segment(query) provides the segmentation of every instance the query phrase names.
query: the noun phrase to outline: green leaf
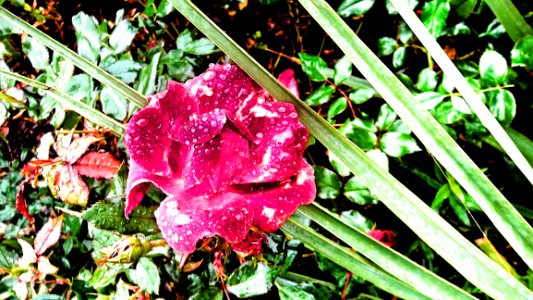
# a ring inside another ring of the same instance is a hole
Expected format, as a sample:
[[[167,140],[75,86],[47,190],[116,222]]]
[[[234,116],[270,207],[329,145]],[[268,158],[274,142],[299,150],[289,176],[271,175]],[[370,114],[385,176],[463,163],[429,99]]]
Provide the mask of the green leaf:
[[[432,202],[431,206],[434,210],[438,212],[442,206],[445,200],[449,198],[451,193],[450,189],[449,184],[443,184],[445,185],[441,185],[436,194]]]
[[[325,81],[327,78],[327,72],[328,68],[326,63],[321,57],[307,54],[305,53],[299,53],[300,61],[301,59],[302,69],[311,80],[319,82]]]
[[[372,161],[386,171],[389,171],[389,160],[386,154],[379,149],[372,149],[368,151],[367,150],[366,154]]]
[[[505,30],[511,38],[515,43],[521,39],[527,36],[533,36],[533,30],[531,27],[522,16],[520,12],[514,5],[512,1],[508,0],[486,0],[485,3],[489,6],[492,11],[501,22],[505,28]]]
[[[458,7],[457,5],[456,11],[457,15],[465,19],[469,17],[474,11],[476,5],[478,1],[479,0],[464,0]]]
[[[351,201],[359,205],[365,206],[366,205],[373,205],[378,203],[377,199],[372,195],[369,189],[365,186],[363,184],[357,177],[353,177],[344,185],[344,196]]]
[[[122,97],[116,93],[112,90],[104,86],[100,94],[100,100],[102,104],[102,110],[105,114],[113,116],[116,120],[123,121],[127,117],[128,107],[128,102]]]
[[[199,38],[201,39],[194,40],[187,44],[184,50],[187,53],[200,56],[201,55],[208,55],[216,52],[219,51],[217,47],[209,40],[206,38]]]
[[[158,271],[158,267],[154,264],[150,258],[146,257],[141,257],[138,262],[136,266],[135,273],[135,283],[143,290],[151,294],[158,294],[159,290],[160,282],[160,276]]]
[[[312,106],[317,105],[321,105],[327,103],[331,98],[331,97],[335,91],[334,87],[329,85],[326,85],[322,86],[313,92],[305,101],[308,105]]]
[[[450,203],[450,205],[461,223],[466,226],[470,227],[472,224],[469,217],[468,213],[464,205],[458,198],[455,194],[451,193],[449,197]]]
[[[339,130],[339,131],[345,135],[353,141],[362,149],[368,150],[375,148],[377,141],[377,135],[374,133],[377,132],[377,127],[373,124],[371,120],[364,120],[360,118],[346,122]]]
[[[410,135],[398,132],[387,132],[381,137],[380,144],[380,148],[388,155],[392,157],[401,157],[404,155],[413,153],[421,150],[414,138]]]
[[[161,52],[159,52],[154,55],[150,61],[149,65],[146,66],[140,71],[136,89],[143,95],[151,95],[155,93],[156,89],[156,81],[158,72],[158,68],[159,60],[161,56]]]
[[[332,120],[333,118],[341,113],[346,110],[347,106],[347,101],[345,97],[340,97],[332,103],[329,107],[327,116],[328,120]]]
[[[5,245],[1,244],[0,245],[0,268],[4,270],[9,270],[14,267],[18,267],[18,256],[15,252],[8,249]]]
[[[513,95],[510,91],[504,89],[500,89],[495,91],[490,92],[488,98],[488,105],[490,110],[495,117],[500,122],[505,126],[509,126],[513,119],[516,113],[516,103],[515,99]]]
[[[391,107],[387,104],[383,104],[380,109],[377,119],[376,118],[375,126],[381,130],[384,131],[388,130],[391,125],[393,124],[397,117],[397,115]]]
[[[86,103],[92,106],[93,99],[92,95],[94,86],[92,78],[86,74],[79,74],[72,77],[68,82],[65,88],[65,92],[70,95],[77,100],[82,100]]]
[[[260,262],[247,261],[230,275],[226,284],[228,292],[229,292],[235,295],[239,298],[246,298],[264,294],[268,292],[272,286],[277,273],[276,269],[269,267],[266,263],[259,261]]]
[[[96,291],[111,284],[115,283],[117,275],[123,272],[128,268],[128,264],[104,264],[95,271],[89,280],[89,282]]]
[[[82,218],[98,228],[108,230],[113,230],[120,233],[125,234],[142,233],[146,235],[150,235],[159,232],[159,229],[153,215],[155,210],[155,207],[148,207],[141,205],[136,208],[130,215],[128,220],[124,216],[124,203],[116,204],[104,201],[100,201],[93,205],[82,214]]]
[[[132,84],[135,80],[140,70],[144,67],[143,64],[134,61],[130,59],[122,59],[101,67],[112,75],[116,77],[124,82],[128,84]]]
[[[447,0],[433,0],[424,4],[422,11],[421,19],[423,23],[433,37],[437,38],[442,35],[444,27],[446,26],[446,20],[450,11],[450,5]]]
[[[397,68],[402,67],[405,61],[407,47],[399,47],[394,51],[392,59],[392,64],[394,68]]]
[[[342,17],[359,16],[364,14],[369,10],[371,9],[374,4],[375,0],[344,0],[339,7],[337,11]]]
[[[365,102],[376,95],[376,91],[374,89],[370,88],[366,88],[362,87],[349,94],[349,98],[353,103],[357,104],[361,104]]]
[[[48,49],[40,42],[38,40],[28,36],[24,38],[22,47],[24,52],[27,56],[31,63],[34,68],[40,70],[46,69],[49,65],[50,58],[49,56]]]
[[[363,232],[367,232],[371,230],[374,226],[374,224],[370,219],[366,217],[356,210],[350,210],[348,211],[343,211],[340,215],[340,220],[341,220],[348,225],[350,225],[353,227],[358,229]]]
[[[336,85],[340,85],[341,84],[352,75],[352,64],[350,60],[345,56],[344,56],[336,62],[334,69],[334,74],[333,78]]]
[[[498,19],[494,19],[487,27],[487,28],[484,32],[479,35],[479,37],[483,37],[488,36],[497,39],[501,37],[501,35],[506,33],[504,26],[502,25]]]
[[[451,97],[451,102],[454,109],[464,114],[471,114],[472,112],[470,108],[466,102],[462,97],[458,97],[453,95]]]
[[[72,23],[74,27],[76,35],[77,45],[77,51],[79,54],[93,63],[97,62],[99,57],[100,41],[100,34],[98,28],[98,24],[95,18],[84,13],[84,12],[80,12],[72,17]]]
[[[322,199],[333,199],[337,198],[340,194],[341,182],[336,174],[332,171],[324,167],[320,166],[314,166],[314,172],[315,180],[317,188],[317,196]]]
[[[157,16],[160,18],[162,18],[170,14],[174,9],[174,7],[166,0],[162,0],[157,8]]]
[[[114,51],[114,53],[118,54],[124,52],[131,44],[138,30],[127,20],[121,20],[116,26],[110,36],[109,40],[109,44]]]
[[[528,72],[533,71],[533,36],[526,36],[517,43],[516,43],[511,52],[511,66],[514,67],[518,66],[525,67]]]
[[[386,56],[392,54],[398,47],[396,40],[390,37],[381,37],[377,42],[377,55],[380,56]]]
[[[434,116],[440,123],[445,124],[452,124],[464,118],[464,115],[455,109],[452,104],[451,101],[447,101],[441,103],[435,107],[433,114]]]
[[[480,59],[479,65],[479,69],[481,78],[490,84],[500,84],[505,83],[507,77],[508,71],[508,66],[506,61],[504,57],[499,53],[493,50],[486,50],[482,55]]]
[[[429,68],[425,68],[419,73],[418,77],[417,86],[418,90],[422,91],[423,92],[429,92],[434,91],[434,90],[437,85],[438,81],[436,72],[433,69]]]
[[[312,294],[305,291],[301,286],[295,285],[296,286],[288,285],[284,285],[280,284],[278,285],[276,280],[276,284],[279,294],[280,300],[291,300],[295,299],[304,300],[317,300],[317,298]]]
[[[328,152],[328,159],[332,166],[335,171],[340,175],[344,177],[349,176],[351,173],[349,168],[340,160],[339,159],[333,152]]]

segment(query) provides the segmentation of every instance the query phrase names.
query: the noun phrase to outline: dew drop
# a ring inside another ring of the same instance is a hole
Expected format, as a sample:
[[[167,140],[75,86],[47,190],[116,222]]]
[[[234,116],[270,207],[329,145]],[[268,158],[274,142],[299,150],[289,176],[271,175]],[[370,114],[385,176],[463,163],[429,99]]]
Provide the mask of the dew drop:
[[[202,78],[206,81],[208,81],[212,80],[215,76],[215,72],[211,71],[206,71],[208,72],[205,72]]]
[[[207,121],[208,117],[207,119],[207,116],[203,116],[202,118],[202,122],[203,120],[204,122]]]
[[[217,122],[214,120],[212,120],[210,124],[211,124],[212,127],[217,127]]]
[[[220,74],[219,77],[221,80],[226,80],[227,78],[228,77],[224,74]]]
[[[136,126],[137,125],[141,127],[143,127],[147,125],[148,123],[149,122],[145,119],[141,119],[143,118],[136,120],[135,124],[136,122]]]
[[[197,142],[197,139],[195,138],[193,138],[192,142],[195,143]]]
[[[194,128],[192,128],[190,129],[191,133],[195,133],[196,131],[196,129]]]
[[[229,94],[230,90],[231,89],[227,88],[222,92],[225,94]]]
[[[282,106],[283,107],[279,107],[278,110],[278,112],[283,113],[286,111],[286,108]]]
[[[295,112],[291,112],[293,113],[290,113],[289,117],[293,118],[297,118],[298,116],[299,115]]]
[[[262,139],[264,135],[263,133],[259,132],[258,133],[257,132],[255,136],[259,139]]]

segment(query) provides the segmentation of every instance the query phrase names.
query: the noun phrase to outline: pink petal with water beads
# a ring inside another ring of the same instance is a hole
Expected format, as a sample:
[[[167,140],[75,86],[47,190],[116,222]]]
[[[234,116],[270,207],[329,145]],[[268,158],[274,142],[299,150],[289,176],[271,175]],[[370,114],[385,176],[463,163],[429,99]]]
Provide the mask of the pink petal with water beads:
[[[129,173],[127,179],[127,185],[126,189],[127,193],[126,198],[125,216],[127,217],[139,204],[142,200],[150,184],[152,184],[158,188],[159,188],[168,195],[179,193],[183,190],[184,180],[174,174],[174,176],[159,176],[147,171],[140,167],[132,160],[130,160]]]
[[[253,204],[250,207],[254,214],[253,224],[265,232],[272,232],[277,230],[296,210],[298,206],[311,203],[315,197],[316,193],[316,188],[313,173],[313,168],[303,160],[298,173],[290,180],[281,183],[277,186],[273,188],[257,189],[246,195],[247,199]]]
[[[188,194],[177,194],[170,197],[163,201],[155,213],[156,219],[163,236],[169,245],[176,251],[182,253],[191,253],[195,250],[196,242],[203,238],[218,235],[232,243],[238,242],[245,238],[251,223],[252,215],[249,209],[248,201],[240,195],[231,193],[203,196],[192,196]]]
[[[200,75],[188,81],[185,85],[191,92],[192,95],[199,104],[199,109],[200,113],[211,111],[217,108],[223,110],[225,110],[236,116],[240,121],[244,121],[250,109],[258,103],[263,103],[268,96],[265,91],[238,67],[230,64],[224,64],[222,65],[211,65],[207,71]]]
[[[132,160],[147,171],[159,175],[169,175],[171,170],[168,162],[169,150],[171,143],[168,134],[170,125],[168,119],[164,117],[160,110],[154,107],[146,107],[135,114],[131,119],[128,125],[126,133],[125,142]]]
[[[297,97],[299,97],[298,85],[294,75],[294,71],[292,69],[288,69],[284,71],[279,75],[278,80],[292,93]]]
[[[253,108],[251,112],[255,116],[251,120],[248,130],[254,135],[251,151],[251,156],[248,164],[244,166],[242,174],[233,181],[240,184],[247,183],[269,182],[285,180],[297,174],[301,164],[303,154],[308,138],[308,131],[298,120],[298,116],[293,105],[288,103],[275,102],[271,103],[264,103]]]
[[[187,145],[204,143],[210,140],[220,133],[225,124],[227,119],[224,111],[215,108],[214,110],[200,115],[196,114],[190,115],[188,120],[176,131],[172,138]]]

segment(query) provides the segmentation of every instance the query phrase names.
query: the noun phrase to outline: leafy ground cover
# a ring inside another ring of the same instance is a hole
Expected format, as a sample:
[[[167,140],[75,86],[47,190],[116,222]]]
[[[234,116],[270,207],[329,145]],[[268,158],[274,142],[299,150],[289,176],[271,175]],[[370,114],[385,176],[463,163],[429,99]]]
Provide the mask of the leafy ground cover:
[[[245,240],[248,253],[234,249],[219,236],[203,239],[189,256],[173,251],[167,244],[153,215],[166,196],[158,188],[150,188],[141,204],[125,219],[128,161],[123,127],[139,108],[116,91],[101,84],[31,36],[2,20],[0,24],[2,67],[55,88],[70,97],[113,118],[119,126],[106,130],[97,122],[82,117],[47,90],[0,75],[0,122],[1,126],[0,189],[0,298],[64,299],[109,298],[218,299],[229,298],[282,299],[367,299],[394,298],[360,276],[335,264],[315,244],[305,246],[291,235],[291,230],[303,231],[299,224],[304,224],[340,244],[337,252],[357,252],[357,247],[341,248],[347,245],[299,213],[281,230],[256,239]],[[365,80],[301,5],[292,1],[235,1],[197,2],[208,15],[276,77],[288,68],[294,70],[300,98],[363,150],[376,163],[394,175],[478,247],[530,290],[533,286],[532,271],[495,228],[469,194],[424,148],[408,127]],[[75,6],[59,1],[2,1],[2,5],[144,95],[165,91],[170,80],[183,82],[203,73],[211,64],[229,62],[229,58],[164,0],[103,2],[81,1]],[[530,223],[533,216],[529,199],[533,198],[531,185],[504,154],[454,87],[389,2],[347,0],[330,2],[339,14],[396,74]],[[531,69],[531,36],[515,44],[483,1],[409,1],[417,14],[480,96],[498,121],[506,127],[531,163]],[[465,279],[411,231],[334,155],[311,137],[304,157],[313,167],[317,190],[315,202],[339,216],[342,221],[368,234],[478,298],[489,298]],[[533,8],[529,3],[516,1],[520,12],[530,24]]]

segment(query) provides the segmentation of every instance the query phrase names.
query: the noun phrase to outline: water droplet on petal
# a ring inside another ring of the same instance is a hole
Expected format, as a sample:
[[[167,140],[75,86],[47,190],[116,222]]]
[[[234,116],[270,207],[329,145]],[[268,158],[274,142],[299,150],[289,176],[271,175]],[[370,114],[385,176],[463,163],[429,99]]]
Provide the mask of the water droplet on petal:
[[[282,106],[283,107],[279,107],[278,110],[278,112],[283,113],[286,111],[286,108]]]
[[[196,131],[196,129],[194,128],[192,128],[190,129],[191,133],[197,132]]]
[[[295,112],[291,112],[293,113],[290,113],[289,117],[293,118],[297,118],[298,116],[299,115]]]
[[[145,119],[141,119],[143,118],[139,119],[135,121],[136,125],[141,126],[139,127],[143,127],[147,125],[148,123],[149,122]]]
[[[216,127],[218,125],[216,121],[214,120],[212,120],[210,124],[211,124],[212,127]]]
[[[227,78],[226,74],[220,74],[219,77],[221,80],[226,80]]]
[[[215,72],[211,71],[206,71],[208,72],[205,72],[202,78],[206,81],[208,81],[212,80],[215,76],[216,75]]]
[[[259,139],[262,139],[264,135],[263,133],[259,132],[258,133],[257,132],[255,136]]]

